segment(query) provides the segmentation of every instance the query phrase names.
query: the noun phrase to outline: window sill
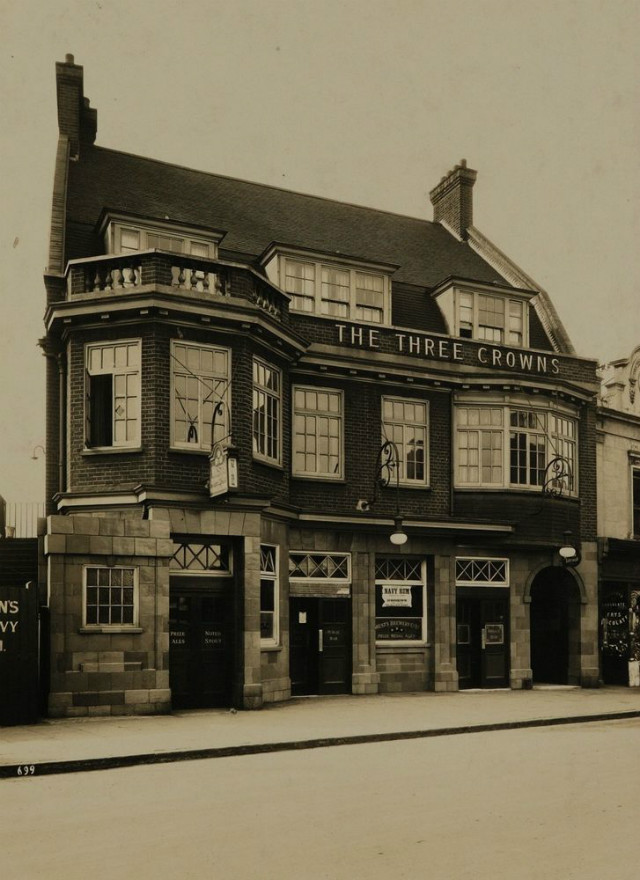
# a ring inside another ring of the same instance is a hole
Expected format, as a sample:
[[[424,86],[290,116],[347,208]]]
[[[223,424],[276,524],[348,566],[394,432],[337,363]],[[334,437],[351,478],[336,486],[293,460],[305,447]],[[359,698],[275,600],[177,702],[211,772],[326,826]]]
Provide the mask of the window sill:
[[[345,477],[335,477],[324,475],[309,475],[296,473],[292,473],[291,478],[295,480],[305,480],[319,482],[326,482],[334,484],[346,484],[347,481]]]
[[[82,456],[90,457],[102,455],[127,454],[132,453],[141,453],[145,451],[143,446],[113,446],[109,447],[100,447],[84,448],[82,451]]]
[[[79,628],[78,632],[81,634],[140,634],[144,632],[143,628],[135,626],[103,625],[88,625]]]
[[[395,652],[399,650],[405,653],[409,653],[413,651],[417,653],[423,653],[426,649],[430,648],[430,642],[415,642],[399,641],[395,642],[391,641],[385,641],[383,642],[376,642],[376,651],[383,652],[386,650],[390,652]]]
[[[211,450],[206,450],[198,448],[187,448],[171,446],[169,448],[169,452],[172,453],[192,455],[195,455],[209,458],[211,454]]]
[[[534,487],[530,488],[519,486],[454,486],[454,492],[467,493],[489,493],[493,494],[500,493],[507,493],[511,495],[520,495],[546,497],[542,491],[541,487]],[[564,494],[556,497],[566,500],[579,501],[581,497],[577,494]]]
[[[278,644],[273,644],[273,645],[264,643],[266,644],[261,644],[260,648],[261,652],[282,652],[282,645]]]
[[[284,472],[284,467],[282,464],[275,461],[260,457],[254,454],[253,453],[252,459],[253,463],[266,466],[278,471]]]

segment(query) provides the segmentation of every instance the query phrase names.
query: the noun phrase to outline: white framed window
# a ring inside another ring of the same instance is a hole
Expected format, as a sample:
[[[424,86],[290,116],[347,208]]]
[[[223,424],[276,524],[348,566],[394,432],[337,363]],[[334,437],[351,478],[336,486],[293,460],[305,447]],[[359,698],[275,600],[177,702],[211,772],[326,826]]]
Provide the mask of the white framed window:
[[[86,344],[85,349],[85,443],[88,448],[135,447],[140,445],[141,340],[121,340],[117,342]]]
[[[564,459],[554,483],[566,494],[575,495],[577,491],[577,420],[567,415],[513,404],[508,406],[469,404],[455,404],[455,487],[517,488],[542,489],[545,480],[555,476],[546,469],[554,458]]]
[[[399,483],[408,486],[423,486],[428,484],[428,402],[420,400],[390,397],[382,397],[382,441],[391,440],[397,448],[399,461]]]
[[[508,587],[510,574],[508,558],[464,557],[455,557],[455,580],[457,586],[501,586]]]
[[[331,553],[299,551],[289,551],[289,579],[294,582],[307,580],[347,584],[351,584],[351,555],[347,553]]]
[[[253,362],[253,454],[255,458],[281,465],[281,398],[282,376],[281,371],[259,358],[254,357]]]
[[[138,568],[132,567],[84,566],[83,626],[87,627],[117,628],[138,626]]]
[[[297,386],[293,388],[293,475],[323,479],[343,479],[343,396],[341,391],[323,388]]]
[[[280,266],[281,287],[291,295],[291,310],[367,323],[390,324],[390,284],[388,276],[379,272],[309,259],[282,256]]]
[[[545,419],[536,411],[514,409],[510,411],[510,481],[512,485],[520,485],[533,487],[542,486],[544,479],[546,464],[547,443],[545,435]]]
[[[424,643],[426,638],[426,561],[402,557],[377,557],[375,564],[375,624],[376,642],[380,645],[392,645]]]
[[[214,442],[219,442],[228,437],[230,398],[229,390],[231,354],[229,348],[174,340],[171,344],[171,401],[172,447],[182,449],[211,450],[213,416],[216,409]]]
[[[457,290],[455,306],[455,332],[459,337],[482,340],[496,344],[503,344],[516,347],[523,347],[528,343],[527,323],[526,318],[528,305],[523,299],[511,298],[505,295],[495,295],[471,291]]]
[[[107,245],[109,253],[124,254],[153,249],[168,251],[173,253],[213,259],[217,258],[217,240],[208,238],[188,230],[184,230],[170,226],[121,222],[111,222],[107,230]]]
[[[279,644],[279,589],[278,566],[279,548],[273,545],[264,544],[260,545],[260,631],[261,645],[266,646]]]

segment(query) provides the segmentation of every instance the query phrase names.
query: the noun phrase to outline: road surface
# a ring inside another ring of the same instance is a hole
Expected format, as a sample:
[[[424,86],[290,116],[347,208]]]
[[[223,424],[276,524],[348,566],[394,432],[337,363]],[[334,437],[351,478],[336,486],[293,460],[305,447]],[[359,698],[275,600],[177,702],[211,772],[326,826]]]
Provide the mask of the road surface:
[[[406,878],[438,880],[636,880],[640,875],[640,719],[307,750],[54,776],[0,780],[0,876],[5,880],[148,880],[273,880],[400,880]]]

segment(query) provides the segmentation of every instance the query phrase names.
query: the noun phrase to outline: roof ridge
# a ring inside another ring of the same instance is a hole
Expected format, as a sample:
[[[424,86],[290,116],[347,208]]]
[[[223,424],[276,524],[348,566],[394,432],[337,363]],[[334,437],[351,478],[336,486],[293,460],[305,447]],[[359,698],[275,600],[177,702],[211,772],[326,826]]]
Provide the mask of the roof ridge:
[[[443,228],[441,224],[428,219],[351,202],[285,188],[270,184],[266,184],[241,178],[193,168],[164,160],[93,144],[90,150],[101,151],[142,160],[146,162],[150,162],[193,173],[244,184],[264,189],[268,189],[329,203],[356,208],[378,214],[416,221],[434,227]]]

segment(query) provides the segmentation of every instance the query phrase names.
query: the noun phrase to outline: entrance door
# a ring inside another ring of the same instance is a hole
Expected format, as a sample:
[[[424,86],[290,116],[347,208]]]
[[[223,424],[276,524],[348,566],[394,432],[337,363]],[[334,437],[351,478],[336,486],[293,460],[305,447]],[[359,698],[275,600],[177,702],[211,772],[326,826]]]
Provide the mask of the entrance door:
[[[193,708],[226,707],[231,705],[233,640],[232,633],[231,593],[228,588],[219,587],[214,590],[181,589],[172,585],[170,595],[170,681],[173,708]]]
[[[460,689],[473,688],[496,688],[507,687],[509,682],[509,667],[508,658],[509,644],[508,621],[509,602],[507,598],[494,598],[471,596],[459,596],[457,603],[457,665]]]
[[[565,583],[552,570],[537,575],[532,585],[531,594],[530,617],[531,660],[533,682],[540,683],[568,684],[569,643],[569,630],[567,592]]]
[[[290,601],[290,673],[292,684],[292,695],[351,693],[351,602],[347,599],[292,597]]]

